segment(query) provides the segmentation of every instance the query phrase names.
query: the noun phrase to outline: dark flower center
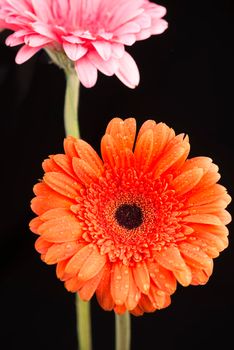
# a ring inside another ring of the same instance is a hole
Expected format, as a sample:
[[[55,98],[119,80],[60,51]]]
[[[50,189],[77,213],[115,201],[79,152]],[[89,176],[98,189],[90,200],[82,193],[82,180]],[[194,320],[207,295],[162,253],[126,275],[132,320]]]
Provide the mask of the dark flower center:
[[[143,222],[143,214],[141,208],[135,204],[123,204],[118,207],[118,208],[115,213],[115,217],[119,225],[129,230],[134,229],[140,226]]]

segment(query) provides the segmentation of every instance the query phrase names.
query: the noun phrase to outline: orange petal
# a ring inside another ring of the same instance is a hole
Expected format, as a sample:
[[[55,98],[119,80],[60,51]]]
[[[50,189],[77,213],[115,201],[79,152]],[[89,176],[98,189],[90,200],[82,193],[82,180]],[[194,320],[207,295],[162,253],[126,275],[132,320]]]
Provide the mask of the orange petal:
[[[121,263],[115,263],[112,268],[111,275],[111,294],[116,305],[120,305],[124,304],[127,298],[129,290],[129,268]]]
[[[123,132],[123,127],[124,121],[120,118],[116,118],[118,117],[114,118],[113,118],[108,124],[106,128],[106,132],[105,133],[113,136],[117,133]]]
[[[155,167],[153,175],[154,175],[154,179],[156,179],[160,176],[165,172],[175,163],[184,155],[185,151],[184,147],[180,146],[176,146],[169,152],[165,152],[160,158],[157,162]]]
[[[226,190],[223,186],[219,184],[216,184],[207,188],[203,188],[201,192],[201,190],[197,190],[188,198],[187,203],[188,206],[200,205],[210,203],[217,200],[222,199],[223,196],[226,196],[227,191]]]
[[[61,168],[54,162],[53,157],[53,155],[52,157],[51,155],[49,159],[45,159],[42,164],[42,167],[45,172],[63,172]]]
[[[88,143],[80,139],[76,141],[75,148],[80,158],[84,161],[91,167],[98,177],[101,175],[104,169],[102,160],[100,158],[96,152]]]
[[[105,264],[106,262],[106,255],[101,255],[96,246],[94,246],[92,251],[82,266],[78,275],[78,278],[85,281],[90,279],[94,277],[97,273],[98,274]]]
[[[106,163],[113,168],[121,166],[120,165],[120,161],[121,155],[120,157],[120,152],[113,138],[113,137],[108,134],[105,134],[102,139],[101,142],[101,151],[102,157],[105,163]]]
[[[43,222],[39,217],[35,217],[37,218],[32,219],[29,224],[30,229],[33,233],[38,234],[38,229]]]
[[[150,286],[150,280],[148,268],[145,262],[144,261],[142,262],[136,263],[135,267],[132,269],[134,278],[135,281],[137,286],[142,293],[147,294],[149,290]]]
[[[128,118],[124,120],[125,139],[125,146],[131,150],[132,150],[134,144],[136,133],[136,120],[133,118]]]
[[[169,294],[171,294],[175,292],[176,288],[176,280],[171,271],[168,270],[159,265],[158,263],[154,262],[148,262],[148,268],[150,276],[153,281],[158,288]]]
[[[215,215],[221,220],[222,224],[227,225],[232,221],[232,218],[230,214],[227,210],[219,210],[219,211],[212,213]]]
[[[187,263],[192,266],[198,268],[207,268],[211,266],[212,264],[212,259],[211,259],[197,246],[195,246],[189,243],[184,242],[180,244],[179,247],[181,253],[185,258]]]
[[[136,143],[138,142],[138,141],[141,137],[146,131],[150,130],[154,131],[155,128],[157,124],[156,123],[154,120],[150,120],[150,119],[146,121],[145,121],[140,128],[139,132],[138,133]]]
[[[181,257],[179,249],[175,247],[168,247],[159,252],[155,252],[154,257],[157,262],[162,266],[167,269],[171,271],[176,271],[174,270],[183,271],[186,267],[186,265],[183,258]]]
[[[133,153],[129,148],[125,148],[120,154],[120,163],[121,167],[127,169],[135,167],[135,157]]]
[[[99,284],[102,277],[104,268],[102,268],[96,275],[87,281],[85,283],[81,288],[78,293],[80,298],[84,301],[87,301],[91,299],[95,292]]]
[[[186,265],[183,270],[174,270],[173,273],[175,277],[180,284],[185,287],[191,284],[192,276],[191,270],[189,266]]]
[[[167,304],[168,299],[166,297],[166,293],[158,288],[157,286],[152,283],[150,288],[148,296],[154,308],[161,309],[167,306],[168,302]]]
[[[77,139],[71,136],[68,136],[64,141],[64,149],[67,156],[71,158],[76,157],[78,157],[77,151],[76,150],[75,145],[77,141]]]
[[[52,193],[55,193],[52,189],[43,182],[38,182],[40,183],[35,184],[33,188],[33,190],[34,194],[40,196],[38,195],[43,196],[48,196]]]
[[[170,128],[164,123],[159,123],[155,126],[154,131],[154,153],[156,157],[160,157],[160,156],[162,152],[165,148],[170,140],[174,138],[175,136],[174,130]]]
[[[173,173],[174,171],[178,171],[178,169],[182,169],[181,168],[184,164],[187,159],[188,156],[190,151],[190,145],[187,139],[189,137],[185,136],[183,143],[180,145],[184,148],[184,152],[182,156],[169,168],[168,172]]]
[[[194,215],[190,215],[186,216],[183,218],[183,222],[195,223],[202,224],[220,225],[222,224],[222,223],[218,217],[214,215],[210,214],[196,214]]]
[[[65,272],[72,275],[77,274],[80,270],[85,261],[86,261],[92,252],[93,250],[93,246],[92,244],[84,245],[80,244],[79,246],[79,250],[77,252],[70,260],[67,265],[65,269]]]
[[[40,216],[40,218],[43,222],[48,221],[53,219],[57,219],[57,218],[66,216],[70,217],[74,217],[73,213],[68,209],[66,208],[54,208],[47,211]]]
[[[193,228],[194,231],[203,232],[209,232],[213,234],[217,235],[220,237],[224,237],[226,238],[228,236],[229,232],[227,227],[223,225],[218,226],[214,225],[209,225],[193,223],[189,225]]]
[[[203,188],[207,188],[215,184],[220,180],[221,176],[219,173],[217,173],[211,172],[213,173],[208,172],[202,179],[200,183],[199,183],[197,187],[198,189]]]
[[[144,172],[149,168],[153,159],[154,152],[153,151],[153,146],[154,142],[153,137],[153,131],[149,129],[141,135],[136,144],[135,150],[134,153],[136,162],[138,169]]]
[[[66,215],[68,216],[62,216],[45,222],[39,227],[38,231],[42,236],[43,234],[43,238],[50,242],[54,242],[59,243],[73,241],[77,240],[81,235],[82,233],[81,227],[77,219],[73,216],[74,217],[70,216]]]
[[[102,275],[102,277],[98,286],[96,292],[97,299],[99,303],[104,310],[108,311],[112,310],[114,306],[114,302],[112,297],[111,294],[110,289],[111,273],[111,269],[110,264],[105,264],[104,271]]]
[[[56,208],[69,208],[73,203],[71,200],[65,197],[60,195],[57,193],[53,191],[54,193],[51,194],[46,197],[39,196],[32,199],[31,203],[31,207],[33,211],[34,212],[38,215],[40,215],[51,209]]]
[[[222,240],[224,246],[228,246],[229,242],[228,241],[228,231],[227,227],[223,225],[219,226],[207,225],[203,225],[193,224],[193,227],[196,233],[196,236],[198,236],[197,233],[204,233],[206,234],[208,232],[216,237],[217,237]]]
[[[228,247],[228,241],[225,241],[223,240],[217,236],[211,233],[208,232],[210,231],[204,232],[203,232],[199,231],[201,232],[196,232],[196,237],[197,237],[204,240],[208,245],[213,246],[220,252],[221,251]]]
[[[166,124],[162,123],[156,124],[155,121],[149,120],[148,120],[142,126],[139,131],[137,141],[139,140],[139,139],[142,135],[144,133],[148,130],[152,130],[153,132],[154,146],[153,145],[154,153],[154,157],[158,158],[164,149],[167,144],[175,135],[174,131],[167,126]]]
[[[68,279],[69,275],[65,273],[65,270],[66,266],[70,259],[66,259],[66,260],[59,261],[56,266],[56,274],[59,279],[63,281],[66,281],[64,280]]]
[[[75,177],[75,174],[72,167],[71,160],[67,155],[61,154],[56,154],[58,155],[54,155],[53,158],[54,162],[67,174],[73,177]]]
[[[84,284],[83,280],[82,282],[78,280],[77,276],[75,276],[65,281],[65,287],[68,291],[73,292],[78,292],[80,288],[84,285]]]
[[[132,149],[134,142],[136,130],[136,122],[134,118],[129,118],[123,121],[122,119],[118,118],[114,118],[108,125],[106,130],[106,134],[108,134],[112,136],[117,146],[120,150],[124,150],[126,148]]]
[[[183,235],[191,235],[189,234],[193,233],[194,229],[191,227],[187,225],[183,224],[181,227],[181,231]]]
[[[176,145],[182,145],[184,141],[186,136],[184,135],[186,134],[183,133],[179,134],[174,137],[169,141],[168,140],[164,151],[166,152],[173,149]],[[187,138],[186,141],[187,142],[188,142]]]
[[[211,203],[204,204],[199,206],[199,205],[191,207],[188,210],[190,215],[199,214],[208,214],[217,212],[217,210],[222,209],[224,209],[227,205],[226,201],[221,199]]]
[[[78,244],[76,242],[72,242],[66,243],[68,242],[64,243],[58,244],[53,244],[48,250],[44,258],[44,261],[48,264],[54,264],[62,260],[64,260],[70,257],[76,253],[78,248]]]
[[[191,284],[194,285],[203,285],[207,283],[212,273],[212,267],[210,270],[206,269],[198,269],[194,267],[191,267],[192,275],[192,279]]]
[[[137,305],[140,298],[141,294],[137,287],[133,277],[132,270],[133,269],[129,269],[129,289],[127,298],[125,304],[128,310],[130,310],[134,309]]]
[[[156,310],[156,306],[152,304],[152,302],[149,297],[148,295],[143,294],[142,293],[141,298],[139,302],[139,306],[140,308],[139,312],[142,310],[142,312],[141,314],[139,313],[140,316],[144,312],[148,312],[146,313],[153,312]]]
[[[134,309],[130,311],[131,314],[135,316],[140,316],[144,314],[144,313],[143,309],[139,306],[139,303]],[[156,309],[152,310],[155,311],[155,310]]]
[[[195,232],[194,235],[190,236],[187,242],[196,247],[199,247],[204,253],[208,255],[209,258],[215,258],[219,256],[219,250],[213,245],[209,245],[206,241],[206,240],[199,237],[198,236]]]
[[[36,240],[35,245],[35,249],[41,254],[46,254],[48,250],[48,249],[54,244],[49,242],[44,239],[42,238],[44,237],[40,237]]]
[[[44,179],[45,183],[51,188],[55,191],[69,198],[73,198],[74,199],[78,196],[78,192],[81,188],[82,186],[75,181],[69,176],[65,174],[53,172],[50,172],[45,174]]]
[[[222,197],[222,201],[223,199],[226,203],[226,205],[229,205],[230,204],[232,200],[231,196],[226,193],[226,195],[225,193]]]
[[[63,204],[64,202],[64,205],[58,205],[55,207],[62,207],[60,208],[67,207],[68,207],[74,203],[71,199],[69,199],[58,193],[51,188],[43,181],[38,183],[33,187],[33,191],[38,198],[45,199],[47,200],[45,201],[53,201],[57,200],[59,204],[60,203]]]
[[[89,166],[89,164],[84,161],[84,160],[76,158],[73,158],[72,161],[73,168],[76,175],[81,182],[82,183],[86,186],[88,186],[92,183],[97,180],[98,177],[96,176],[98,175],[93,168]]]
[[[126,311],[126,309],[125,305],[116,305],[114,308],[115,313],[116,313],[120,315],[124,314]]]
[[[188,192],[199,182],[203,175],[203,170],[200,168],[194,168],[194,169],[184,172],[178,176],[173,180],[171,185],[173,186],[176,192],[176,194],[180,196],[183,195]]]
[[[193,157],[195,158],[188,159],[184,164],[181,170],[183,172],[194,169],[195,168],[202,168],[203,170],[204,175],[208,170],[209,169],[212,162],[212,159],[207,157]]]

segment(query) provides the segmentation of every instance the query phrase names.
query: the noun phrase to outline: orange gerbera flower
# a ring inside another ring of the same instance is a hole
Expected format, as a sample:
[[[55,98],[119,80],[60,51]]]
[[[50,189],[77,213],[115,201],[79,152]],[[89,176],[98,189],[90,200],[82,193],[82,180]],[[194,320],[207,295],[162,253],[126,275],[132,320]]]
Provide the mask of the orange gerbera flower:
[[[224,187],[216,182],[220,179],[217,166],[213,164],[211,159],[206,157],[187,158],[190,149],[188,137],[183,134],[175,136],[174,131],[163,123],[159,123],[149,120],[142,125],[135,144],[136,122],[132,118],[124,120],[115,117],[109,124],[101,143],[102,160],[88,143],[68,136],[64,142],[65,154],[53,155],[42,164],[45,174],[42,182],[35,185],[34,190],[36,196],[32,201],[32,209],[38,216],[31,221],[30,226],[32,231],[40,235],[36,242],[36,249],[47,264],[57,264],[57,276],[62,280],[69,291],[77,292],[82,300],[89,300],[95,292],[99,303],[106,310],[115,310],[118,314],[129,310],[132,314],[137,315],[166,307],[170,304],[170,295],[175,291],[177,281],[184,286],[203,284],[207,282],[212,272],[213,260],[228,244],[226,224],[230,223],[230,216],[225,209],[231,200]]]

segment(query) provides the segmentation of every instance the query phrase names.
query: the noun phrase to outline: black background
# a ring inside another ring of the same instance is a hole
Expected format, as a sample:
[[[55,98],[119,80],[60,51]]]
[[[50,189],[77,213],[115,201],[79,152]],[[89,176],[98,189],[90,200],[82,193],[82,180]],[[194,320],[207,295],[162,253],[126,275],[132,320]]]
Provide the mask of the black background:
[[[29,207],[30,200],[33,196],[32,187],[42,175],[41,162],[50,154],[62,152],[63,134],[63,109],[65,82],[63,72],[49,62],[43,51],[21,66],[15,65],[14,60],[17,49],[4,47],[4,39],[9,32],[1,32],[0,57],[1,195],[0,260],[1,264],[0,311],[0,349],[40,349],[75,350],[76,346],[74,295],[67,292],[55,275],[55,268],[43,263],[34,248],[36,236],[29,231],[28,223],[34,216]],[[191,145],[190,157],[201,155],[209,156],[219,165],[222,176],[221,182],[233,197],[234,162],[233,155],[233,69],[232,43],[233,5],[231,0],[194,2],[196,1],[158,1],[168,9],[166,18],[169,22],[169,29],[163,34],[138,43],[128,49],[137,62],[141,75],[140,87],[131,91],[114,77],[106,77],[100,73],[96,86],[91,89],[81,88],[79,115],[82,138],[99,150],[99,142],[108,121],[114,117],[135,117],[139,125],[148,118],[165,122],[177,132],[189,133]],[[172,297],[172,305],[166,309],[132,319],[132,350],[149,349],[180,349],[233,348],[234,264],[233,227],[230,223],[230,245],[215,261],[214,272],[206,286],[179,288]],[[94,349],[114,349],[114,313],[101,311],[94,297],[92,303]],[[228,208],[232,214],[233,208],[232,203]]]

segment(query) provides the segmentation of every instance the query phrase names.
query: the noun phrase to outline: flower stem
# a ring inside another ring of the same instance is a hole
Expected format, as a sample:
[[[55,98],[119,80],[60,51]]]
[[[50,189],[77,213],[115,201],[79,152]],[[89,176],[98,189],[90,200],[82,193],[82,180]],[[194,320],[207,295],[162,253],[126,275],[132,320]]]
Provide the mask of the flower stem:
[[[79,90],[79,81],[77,75],[74,70],[68,69],[70,70],[65,70],[66,78],[66,91],[65,95],[64,116],[64,120],[65,130],[66,136],[72,136],[78,138],[80,137],[79,129],[78,114]],[[82,301],[76,293],[76,309],[77,331],[79,347],[79,350],[91,350],[92,348],[91,318],[90,315],[90,303]]]
[[[116,333],[115,336],[116,346],[115,350],[129,350],[130,348],[131,327],[130,320],[130,313],[126,312],[122,315],[115,314],[115,329]]]
[[[79,127],[78,116],[78,112],[79,90],[79,80],[75,71],[73,71],[69,70],[65,71],[66,75],[66,91],[65,95],[64,114],[64,123],[66,136],[73,136],[77,138],[81,137],[80,136]]]
[[[76,306],[77,324],[77,328],[79,343],[79,350],[91,350],[92,348],[91,330],[90,313],[90,304],[91,303],[82,301],[77,294],[76,299]]]

